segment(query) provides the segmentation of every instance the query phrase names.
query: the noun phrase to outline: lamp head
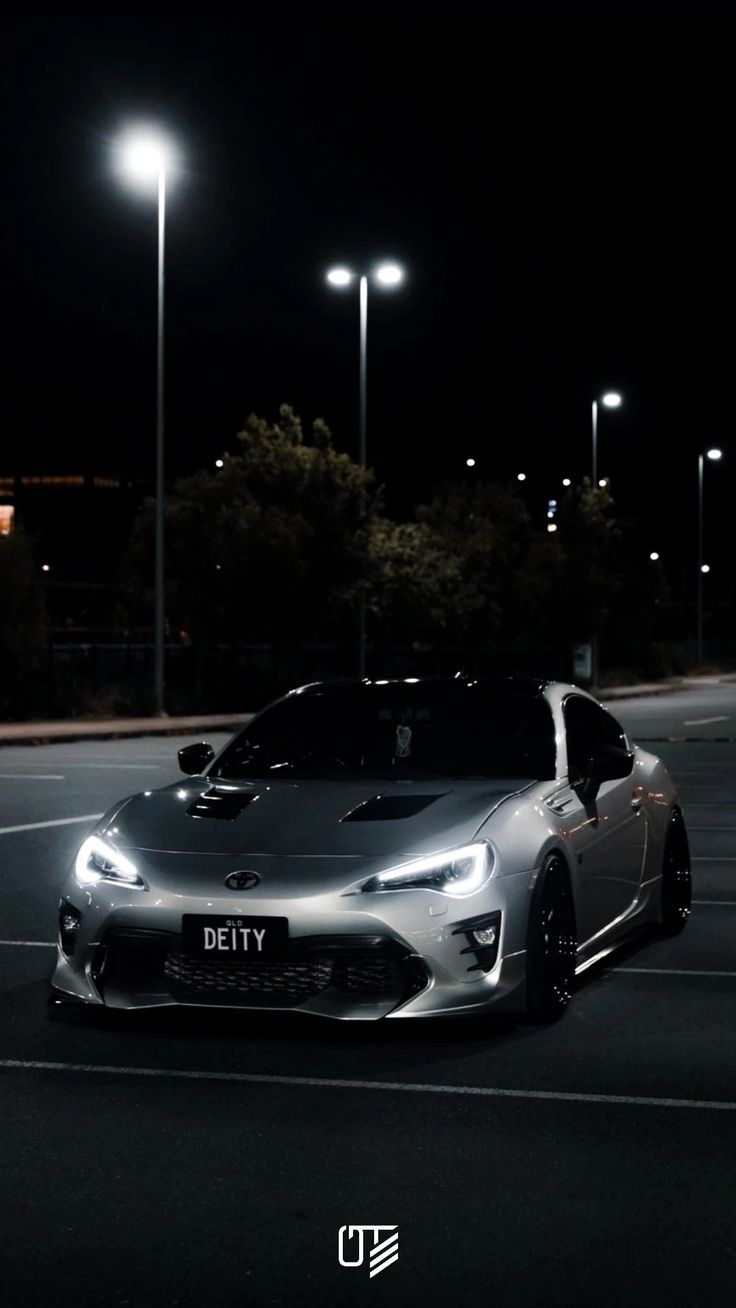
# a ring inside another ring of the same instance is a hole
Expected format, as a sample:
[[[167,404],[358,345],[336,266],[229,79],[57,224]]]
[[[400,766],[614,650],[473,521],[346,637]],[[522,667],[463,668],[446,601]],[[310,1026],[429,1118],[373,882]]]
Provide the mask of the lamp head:
[[[166,174],[167,183],[177,171],[177,153],[171,140],[160,130],[143,126],[132,128],[123,133],[116,147],[116,155],[121,173],[128,182],[139,189],[150,190],[155,188],[162,174]]]
[[[332,285],[336,287],[341,288],[348,286],[353,280],[353,273],[348,269],[344,267],[336,267],[329,270],[326,275],[327,281]]]
[[[378,282],[385,287],[390,287],[398,285],[404,278],[403,270],[396,263],[385,263],[377,267],[375,271],[375,276]]]

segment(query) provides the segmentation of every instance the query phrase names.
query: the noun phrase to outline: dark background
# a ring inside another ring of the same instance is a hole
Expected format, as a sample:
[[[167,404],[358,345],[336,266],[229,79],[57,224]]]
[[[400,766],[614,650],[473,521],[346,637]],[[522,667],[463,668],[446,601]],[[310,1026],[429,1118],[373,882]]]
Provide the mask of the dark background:
[[[282,400],[331,423],[337,445],[357,454],[357,294],[333,292],[322,279],[329,264],[391,255],[405,263],[408,278],[397,292],[371,294],[369,332],[369,459],[389,489],[389,509],[404,514],[442,477],[466,476],[465,457],[478,459],[477,474],[506,479],[526,470],[529,501],[540,513],[565,474],[579,480],[590,468],[590,399],[608,387],[622,390],[626,407],[601,416],[598,462],[621,512],[647,521],[676,589],[694,572],[698,451],[715,442],[728,457],[707,470],[707,557],[720,577],[730,553],[733,253],[732,144],[729,49],[717,26],[684,18],[519,19],[412,16],[252,23],[164,18],[38,18],[5,26],[3,196],[8,373],[2,394],[1,472],[105,470],[153,480],[156,203],[126,190],[112,171],[111,149],[119,128],[141,118],[165,125],[182,145],[185,171],[170,195],[167,234],[167,457],[170,476],[210,462],[228,445],[250,410],[272,415]]]

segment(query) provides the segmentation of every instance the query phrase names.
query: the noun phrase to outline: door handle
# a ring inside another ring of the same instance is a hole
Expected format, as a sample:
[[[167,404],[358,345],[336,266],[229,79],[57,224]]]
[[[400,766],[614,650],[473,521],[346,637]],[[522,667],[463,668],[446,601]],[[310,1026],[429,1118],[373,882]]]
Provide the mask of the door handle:
[[[644,795],[644,788],[641,786],[635,786],[632,792],[631,808],[638,812],[642,807]]]

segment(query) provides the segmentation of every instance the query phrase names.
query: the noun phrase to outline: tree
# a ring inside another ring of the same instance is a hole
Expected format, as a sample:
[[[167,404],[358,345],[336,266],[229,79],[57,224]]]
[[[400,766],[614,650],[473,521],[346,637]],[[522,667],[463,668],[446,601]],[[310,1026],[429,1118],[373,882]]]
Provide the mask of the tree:
[[[375,509],[373,475],[333,448],[330,430],[320,418],[313,423],[310,442],[305,441],[301,421],[290,406],[282,405],[276,423],[251,415],[238,435],[239,450],[224,457],[224,466],[216,472],[203,470],[177,481],[167,503],[167,621],[174,630],[185,632],[200,649],[224,643],[266,640],[280,644],[337,633],[354,600],[365,566],[368,522]],[[136,523],[129,552],[128,573],[133,594],[146,587],[152,571],[154,501],[147,501]],[[150,588],[144,599],[150,604]]]
[[[452,620],[457,636],[465,638],[471,648],[512,647],[522,637],[531,638],[527,623],[533,616],[538,629],[550,588],[550,579],[560,564],[554,544],[536,532],[523,501],[507,488],[491,483],[476,482],[471,488],[456,483],[440,487],[428,504],[417,508],[416,518],[439,538],[447,555],[456,559],[460,580],[452,595]]]
[[[457,636],[456,623],[460,620],[459,601],[463,588],[462,564],[445,539],[426,523],[396,523],[384,517],[375,516],[370,523],[368,538],[368,611],[372,615],[371,636],[389,646],[400,644],[415,645],[421,643],[440,644],[449,637],[454,640]]]

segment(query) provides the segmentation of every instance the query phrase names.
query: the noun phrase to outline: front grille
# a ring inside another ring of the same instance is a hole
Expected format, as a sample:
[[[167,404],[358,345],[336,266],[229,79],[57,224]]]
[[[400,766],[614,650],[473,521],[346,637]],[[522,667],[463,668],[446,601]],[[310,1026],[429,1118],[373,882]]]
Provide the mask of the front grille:
[[[333,977],[334,982],[337,987],[350,993],[377,996],[401,991],[403,983],[402,968],[400,960],[394,957],[372,956],[368,953],[336,959]]]
[[[145,930],[119,929],[109,932],[95,958],[92,974],[104,998],[106,991],[168,995],[178,1003],[223,1004],[246,1007],[294,1007],[329,991],[330,996],[374,1000],[395,1007],[423,989],[428,981],[426,970],[418,959],[406,953],[398,943],[383,937],[314,937],[292,942],[288,957],[254,962],[208,959],[183,951],[178,934]]]
[[[218,961],[204,959],[172,950],[167,956],[164,965],[164,974],[168,982],[172,997],[182,1000],[223,997],[241,1001],[265,999],[297,1003],[313,997],[330,984],[332,971],[332,960],[322,958],[301,962],[280,962],[268,961],[249,963],[228,960]]]

